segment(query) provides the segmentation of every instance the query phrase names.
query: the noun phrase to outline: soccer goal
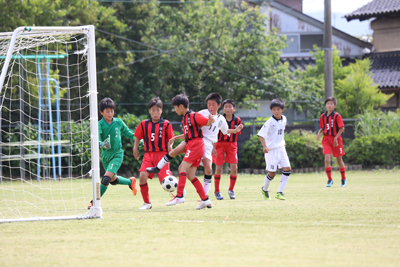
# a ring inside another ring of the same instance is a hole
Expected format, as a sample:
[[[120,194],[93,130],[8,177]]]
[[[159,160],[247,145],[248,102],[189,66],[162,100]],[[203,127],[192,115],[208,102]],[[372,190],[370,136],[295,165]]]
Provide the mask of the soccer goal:
[[[81,26],[79,27],[21,27],[12,32],[0,33],[0,188],[0,222],[51,220],[101,218],[99,157],[95,39],[94,26]],[[87,211],[88,204],[93,199],[93,207]]]

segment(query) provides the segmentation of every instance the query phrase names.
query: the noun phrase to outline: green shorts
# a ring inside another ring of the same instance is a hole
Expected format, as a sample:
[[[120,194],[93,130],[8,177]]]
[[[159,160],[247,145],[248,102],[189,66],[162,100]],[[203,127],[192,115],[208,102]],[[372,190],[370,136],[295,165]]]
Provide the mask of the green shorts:
[[[105,152],[101,153],[102,163],[105,170],[114,174],[117,174],[117,172],[122,164],[124,152],[122,149],[113,153]]]

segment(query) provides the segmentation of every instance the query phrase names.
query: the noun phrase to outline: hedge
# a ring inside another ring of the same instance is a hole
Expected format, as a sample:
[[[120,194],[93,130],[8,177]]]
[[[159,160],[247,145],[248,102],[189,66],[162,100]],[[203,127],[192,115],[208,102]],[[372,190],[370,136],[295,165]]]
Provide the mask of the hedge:
[[[347,149],[345,146],[346,157],[345,161],[354,164],[360,164],[364,167],[372,167],[376,165],[382,165],[386,166],[391,165],[400,165],[400,133],[392,133],[388,134],[372,135],[368,137],[359,137],[353,140]]]
[[[310,131],[295,130],[286,135],[285,139],[286,141],[286,148],[292,168],[316,167],[320,167],[324,166],[324,158],[322,154],[322,149],[321,140],[317,141],[316,134]],[[258,169],[265,168],[265,163],[264,154],[262,151],[262,147],[258,135],[253,135],[249,140],[245,142],[242,159],[240,159],[242,169],[243,168],[247,168]]]

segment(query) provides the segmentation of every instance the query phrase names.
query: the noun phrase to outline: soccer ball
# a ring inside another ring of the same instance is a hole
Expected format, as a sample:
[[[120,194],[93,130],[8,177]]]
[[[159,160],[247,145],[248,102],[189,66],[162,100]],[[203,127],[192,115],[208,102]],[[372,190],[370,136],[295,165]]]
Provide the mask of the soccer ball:
[[[162,184],[163,189],[168,192],[174,192],[177,188],[178,184],[178,180],[173,176],[168,176],[163,179]]]

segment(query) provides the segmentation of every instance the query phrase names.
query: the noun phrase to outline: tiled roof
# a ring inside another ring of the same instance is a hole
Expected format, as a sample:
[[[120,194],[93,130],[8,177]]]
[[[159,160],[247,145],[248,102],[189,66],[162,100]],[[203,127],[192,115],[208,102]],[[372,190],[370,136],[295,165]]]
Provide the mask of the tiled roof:
[[[296,71],[295,70],[300,68],[300,70],[304,71],[307,67],[308,66],[314,66],[315,64],[315,58],[307,57],[309,58],[282,58],[279,60],[283,63],[288,62],[289,64],[289,70],[292,72]]]
[[[374,0],[369,3],[356,10],[351,13],[344,16],[348,21],[355,19],[359,19],[360,21],[375,17],[379,17],[399,15],[400,13],[400,0]]]
[[[372,64],[370,71],[373,73],[372,77],[375,83],[379,84],[379,88],[382,89],[396,88],[400,88],[400,51],[394,51],[396,52],[377,53],[373,53],[368,56],[371,60]]]

